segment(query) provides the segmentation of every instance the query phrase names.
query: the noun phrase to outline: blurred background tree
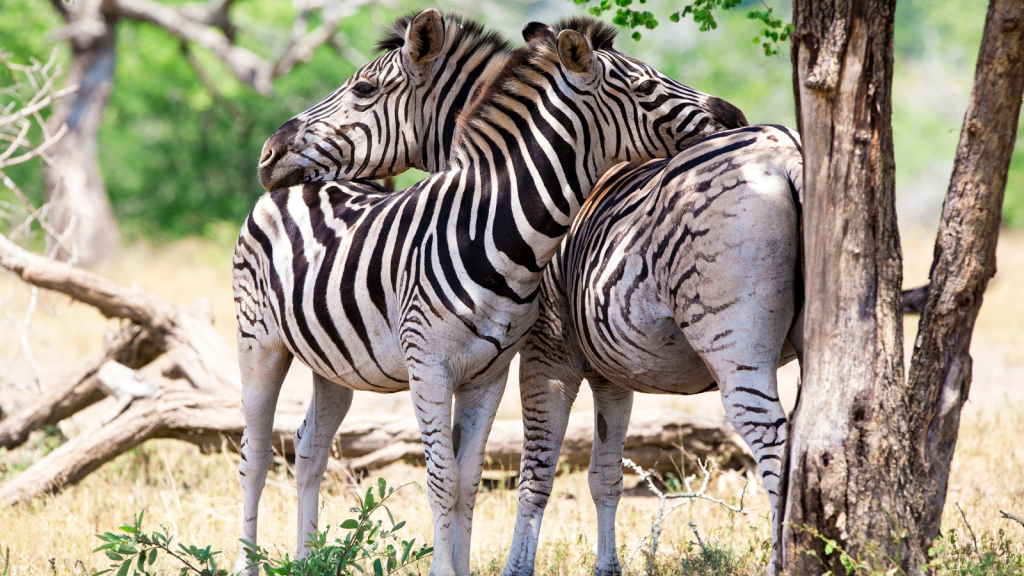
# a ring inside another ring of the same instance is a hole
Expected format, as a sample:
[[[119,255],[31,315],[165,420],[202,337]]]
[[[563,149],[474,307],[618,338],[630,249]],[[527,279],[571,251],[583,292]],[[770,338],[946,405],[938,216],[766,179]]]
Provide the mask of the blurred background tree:
[[[409,0],[368,3],[339,21],[336,34],[313,51],[311,57],[272,81],[272,94],[265,96],[237,78],[218,56],[194,42],[187,42],[150,23],[122,18],[114,24],[117,48],[111,93],[97,133],[98,165],[122,236],[129,241],[144,239],[158,242],[199,235],[230,242],[262,190],[255,171],[263,141],[283,122],[325,96],[374,54],[372,46],[392,17],[433,5],[481,19],[519,44],[521,25],[530,20],[548,21],[584,11],[567,0],[413,2]],[[936,226],[969,93],[986,11],[985,0],[934,3],[926,0],[900,0],[897,8],[895,42],[894,126],[897,170],[898,210],[903,224]],[[764,58],[763,21],[747,19],[747,12],[767,9],[763,2],[743,0],[734,9],[715,13],[718,28],[702,33],[690,14],[673,23],[670,16],[691,2],[649,0],[641,6],[659,20],[659,27],[643,30],[641,41],[630,40],[632,30],[624,31],[616,46],[694,87],[726,99],[742,108],[751,122],[795,125],[788,43],[779,41],[779,55]],[[55,5],[43,0],[4,0],[0,22],[0,47],[15,61],[46,60],[55,46],[67,70],[73,53],[61,32],[66,23]],[[304,3],[282,0],[236,0],[226,12],[237,29],[235,43],[272,63],[286,46]],[[1018,140],[1005,197],[1004,226],[1024,227],[1024,146]],[[7,170],[38,205],[44,201],[47,189],[38,160]],[[766,0],[776,19],[790,22],[788,2]],[[409,172],[398,180],[399,187],[415,182],[423,174]],[[189,5],[177,0],[159,0],[164,7],[187,10]],[[319,12],[309,14],[309,31],[323,22]],[[11,200],[11,192],[0,186],[0,201]],[[0,86],[9,81],[0,70]],[[602,17],[615,18],[615,9]]]

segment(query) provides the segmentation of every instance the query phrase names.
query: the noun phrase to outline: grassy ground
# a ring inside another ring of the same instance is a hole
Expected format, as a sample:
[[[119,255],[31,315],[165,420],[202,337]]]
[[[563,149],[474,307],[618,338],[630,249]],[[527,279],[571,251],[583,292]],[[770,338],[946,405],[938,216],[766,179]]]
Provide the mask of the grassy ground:
[[[0,575],[89,574],[106,564],[103,557],[90,551],[100,543],[93,534],[116,528],[144,508],[149,528],[164,524],[183,541],[224,549],[228,567],[237,549],[239,494],[236,456],[229,454],[202,455],[190,445],[158,440],[120,457],[65,493],[21,508],[0,509]],[[975,379],[963,420],[944,517],[944,530],[960,539],[971,538],[957,503],[979,538],[997,539],[1002,529],[1013,554],[1022,554],[1024,527],[1000,518],[1000,509],[1024,516],[1024,449],[1018,439],[1024,425],[1024,305],[1014,289],[1024,281],[1024,234],[1007,232],[1000,243],[998,278],[990,287],[974,338]],[[747,515],[736,515],[705,501],[685,505],[666,520],[658,557],[664,573],[681,573],[681,562],[687,562],[691,574],[754,574],[765,563],[768,539],[767,498],[755,480],[746,493]],[[185,305],[203,296],[212,299],[220,332],[234,340],[228,269],[230,242],[204,243],[189,241],[158,249],[142,246],[131,247],[101,273],[127,285],[133,285]],[[42,294],[28,334],[29,349],[41,368],[40,385],[52,384],[101,347],[103,333],[117,324],[54,294]],[[596,522],[584,472],[570,471],[559,476],[545,519],[537,565],[538,574],[585,574],[592,566]],[[24,318],[29,292],[8,277],[0,277],[0,290],[7,323],[0,331],[0,406],[9,410],[34,392],[36,375],[14,326]],[[499,488],[482,492],[477,505],[473,546],[473,567],[481,574],[498,574],[507,554],[517,499],[516,491]],[[262,504],[261,543],[280,555],[293,549],[295,537],[295,483],[285,467],[271,472]],[[643,487],[629,490],[620,507],[617,530],[624,560],[650,528],[658,502]],[[431,515],[425,495],[412,486],[399,493],[391,509],[409,525],[402,531],[422,542],[431,538]],[[324,482],[322,524],[336,525],[353,515],[348,510],[355,502],[352,486],[337,477]],[[930,233],[904,232],[908,287],[924,281],[930,259]],[[37,436],[31,449],[0,455],[0,483],[53,444],[52,437]],[[657,405],[692,410],[721,410],[716,395],[693,398],[638,397],[636,416],[644,406]],[[408,413],[407,399],[401,395],[379,396],[357,394],[355,410]],[[736,472],[716,473],[708,492],[728,501],[737,497],[748,479]],[[690,520],[710,543],[725,551],[725,566],[709,566],[695,545]],[[424,480],[423,469],[397,464],[378,472],[392,484]],[[301,402],[308,393],[308,375],[298,366],[289,377],[290,402]],[[518,418],[517,391],[512,378],[499,417]],[[792,398],[793,365],[782,370],[783,398]],[[908,352],[916,322],[907,321]],[[584,394],[577,409],[590,409]],[[177,573],[171,564],[164,565],[164,574]],[[632,567],[643,567],[638,556]],[[9,550],[9,564],[1,558]]]

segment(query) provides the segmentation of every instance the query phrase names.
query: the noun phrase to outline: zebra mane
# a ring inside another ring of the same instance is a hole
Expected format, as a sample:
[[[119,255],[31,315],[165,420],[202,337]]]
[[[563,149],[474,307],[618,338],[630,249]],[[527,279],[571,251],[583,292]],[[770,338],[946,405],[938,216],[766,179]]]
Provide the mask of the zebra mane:
[[[573,16],[560,19],[553,27],[555,35],[564,30],[574,30],[584,35],[590,42],[594,50],[614,51],[613,43],[617,35],[617,30],[612,26],[594,18],[583,16]]]
[[[466,135],[472,132],[472,126],[484,124],[492,111],[502,107],[501,101],[514,97],[521,92],[522,85],[531,83],[529,78],[535,78],[551,66],[558,65],[557,46],[553,40],[533,40],[526,45],[513,51],[503,68],[498,72],[479,96],[474,98],[472,104],[458,117],[458,130],[455,137],[454,147],[456,151],[464,149]],[[593,49],[614,52],[613,42],[617,33],[615,28],[594,18],[583,16],[575,16],[559,20],[552,28],[554,32],[553,38],[557,38],[557,34],[563,30],[574,30],[584,35],[590,42]]]
[[[473,49],[480,49],[489,47],[498,52],[511,52],[511,45],[497,32],[486,30],[484,26],[478,22],[454,13],[446,12],[441,15],[446,29],[450,34],[453,28],[456,30],[455,37],[446,39],[446,44],[456,46],[465,41],[473,42]],[[405,45],[406,32],[411,22],[420,12],[413,12],[397,18],[388,28],[376,45],[376,50],[383,52],[400,49]]]

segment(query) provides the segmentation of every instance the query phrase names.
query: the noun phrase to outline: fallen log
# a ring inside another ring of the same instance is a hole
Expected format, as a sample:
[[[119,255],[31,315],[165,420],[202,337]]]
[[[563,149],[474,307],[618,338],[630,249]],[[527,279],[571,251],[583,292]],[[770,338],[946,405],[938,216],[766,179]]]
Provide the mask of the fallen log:
[[[126,289],[103,277],[29,252],[0,234],[0,266],[16,274],[23,280],[41,288],[59,291],[74,299],[94,307],[107,317],[126,318],[149,330],[160,342],[163,350],[174,355],[176,363],[194,387],[214,391],[223,389],[240,390],[240,380],[237,367],[230,350],[203,312],[179,307],[139,290]]]
[[[110,340],[105,351],[64,381],[46,388],[41,395],[0,422],[0,447],[11,449],[24,443],[31,432],[44,426],[53,425],[107,397],[96,376],[101,366],[112,360],[134,369],[141,368],[163,353],[163,343],[154,338],[149,330],[133,323],[118,331]]]
[[[122,412],[105,424],[73,438],[0,488],[0,504],[16,505],[74,484],[110,460],[152,438],[174,438],[198,445],[203,452],[214,452],[226,447],[237,450],[244,427],[244,419],[237,398],[184,388],[168,390],[174,383],[163,383],[161,394],[154,398],[137,398]],[[627,435],[625,455],[644,467],[670,471],[685,459],[715,457],[723,466],[743,469],[753,465],[749,453],[723,416],[706,416],[666,410],[637,412]],[[372,415],[349,419],[344,423],[335,438],[334,455],[342,459],[331,466],[332,470],[358,474],[399,461],[423,463],[424,452],[416,419],[394,415]],[[523,440],[523,425],[517,421],[496,421],[487,444],[487,469],[518,470]],[[571,416],[560,460],[571,467],[585,467],[589,462],[593,425],[592,415],[580,413]],[[286,457],[294,457],[293,435],[303,419],[302,413],[278,414],[273,433],[275,451]]]

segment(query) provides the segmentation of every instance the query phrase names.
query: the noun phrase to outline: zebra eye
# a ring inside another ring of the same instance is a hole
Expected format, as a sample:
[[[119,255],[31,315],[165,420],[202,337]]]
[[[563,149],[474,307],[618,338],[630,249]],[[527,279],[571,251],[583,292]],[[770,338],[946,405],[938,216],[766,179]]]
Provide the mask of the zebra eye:
[[[362,97],[366,97],[372,95],[376,91],[376,87],[372,84],[368,82],[364,81],[360,81],[352,87],[352,91],[358,96]]]
[[[654,91],[657,86],[657,82],[653,80],[647,80],[634,88],[634,91],[638,94],[644,96],[650,95]]]

